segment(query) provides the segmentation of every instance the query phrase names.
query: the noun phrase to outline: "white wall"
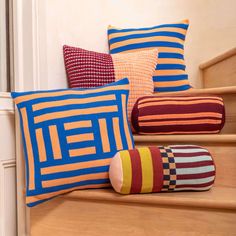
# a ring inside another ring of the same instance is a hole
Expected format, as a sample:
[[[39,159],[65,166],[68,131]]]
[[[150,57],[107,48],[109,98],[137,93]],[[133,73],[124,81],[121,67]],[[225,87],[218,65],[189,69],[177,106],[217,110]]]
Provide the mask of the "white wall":
[[[86,49],[94,50],[102,52],[107,52],[108,48],[106,31],[109,24],[122,27],[137,27],[150,26],[165,23],[172,23],[187,18],[190,20],[190,26],[186,41],[186,59],[187,69],[191,81],[194,86],[200,86],[200,81],[198,71],[199,64],[235,46],[236,44],[236,0],[127,0],[42,0],[44,5],[45,10],[40,19],[45,24],[46,34],[41,36],[45,38],[46,54],[47,68],[47,72],[42,78],[46,80],[47,77],[49,88],[58,88],[65,87],[66,83],[62,52],[62,44],[76,45]],[[46,83],[44,88],[47,88]]]

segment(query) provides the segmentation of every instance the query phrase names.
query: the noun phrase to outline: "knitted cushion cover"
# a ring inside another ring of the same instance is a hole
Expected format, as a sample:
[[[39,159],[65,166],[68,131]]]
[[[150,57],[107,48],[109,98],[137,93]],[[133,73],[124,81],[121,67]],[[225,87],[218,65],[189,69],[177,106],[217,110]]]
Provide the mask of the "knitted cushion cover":
[[[164,92],[181,91],[189,89],[191,86],[189,85],[188,76],[185,71],[184,52],[184,46],[185,38],[189,24],[188,20],[185,20],[178,23],[170,24],[165,24],[152,27],[144,28],[138,28],[122,29],[111,26],[109,26],[108,31],[108,35],[110,51],[111,54],[125,52],[130,52],[153,48],[158,48],[159,55],[158,62],[153,78],[155,90],[157,92]]]
[[[214,182],[215,178],[215,168],[213,160],[209,152],[205,149],[201,147],[193,145],[174,145],[166,147],[161,146],[157,147],[142,147],[131,150],[124,150],[117,153],[111,162],[109,173],[111,183],[116,192],[123,194],[138,193],[144,193],[168,191],[195,190],[197,191],[210,189]]]
[[[132,53],[112,55],[90,51],[79,48],[67,46],[63,46],[64,54],[64,59],[70,88],[78,87],[83,88],[87,88],[99,86],[116,81],[124,78],[128,78],[130,82],[130,92],[128,104],[128,116],[130,117],[131,112],[134,104],[139,97],[146,95],[152,95],[154,88],[152,78],[157,62],[157,49]]]
[[[128,80],[124,79],[106,86],[95,89],[76,89],[43,91],[33,92],[11,93],[18,108],[20,115],[26,163],[27,195],[26,200],[27,206],[33,206],[38,204],[57,195],[78,189],[93,188],[98,188],[110,186],[108,175],[108,170],[111,159],[118,150],[130,149],[134,146],[133,139],[127,119],[127,115],[126,108],[129,90]]]
[[[134,106],[132,113],[132,126],[138,134],[183,134],[206,133],[218,133],[223,128],[225,121],[225,110],[222,98],[215,96],[177,96],[179,97],[171,96],[172,97],[164,96],[152,96],[148,97],[143,97],[139,99]]]

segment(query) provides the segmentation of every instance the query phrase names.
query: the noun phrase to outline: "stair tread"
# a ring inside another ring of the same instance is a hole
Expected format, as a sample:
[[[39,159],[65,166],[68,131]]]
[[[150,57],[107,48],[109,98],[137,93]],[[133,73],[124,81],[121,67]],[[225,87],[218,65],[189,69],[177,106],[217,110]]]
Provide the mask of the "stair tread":
[[[228,86],[224,87],[208,88],[201,88],[197,89],[193,88],[185,91],[175,92],[168,92],[158,93],[154,93],[155,96],[191,96],[202,95],[213,94],[217,95],[230,94],[236,94],[236,86]]]
[[[207,143],[211,142],[220,143],[236,143],[236,134],[195,134],[189,135],[184,134],[180,135],[134,135],[134,140],[136,143],[140,142],[144,143],[157,142],[177,142],[196,142]]]
[[[95,189],[79,191],[75,191],[62,196],[62,198],[77,200],[115,202],[136,204],[151,205],[175,206],[180,207],[187,207],[206,208],[219,209],[232,210],[236,210],[236,197],[235,199],[236,192],[236,188],[224,187],[217,186],[208,191],[200,192],[182,192],[162,193],[144,194],[122,195],[117,193],[111,189]]]

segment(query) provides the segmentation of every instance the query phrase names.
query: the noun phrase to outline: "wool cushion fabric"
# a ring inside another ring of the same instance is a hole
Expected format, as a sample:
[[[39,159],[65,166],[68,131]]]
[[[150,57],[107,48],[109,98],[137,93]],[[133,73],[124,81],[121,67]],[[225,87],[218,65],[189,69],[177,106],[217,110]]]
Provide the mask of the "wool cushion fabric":
[[[25,155],[26,167],[26,204],[31,207],[57,195],[78,189],[93,188],[100,188],[109,186],[108,170],[111,159],[118,150],[131,149],[134,147],[133,139],[127,119],[127,113],[126,109],[129,90],[128,78],[99,88],[91,89],[73,89],[30,92],[13,92],[12,96],[19,110],[21,123]]]
[[[152,27],[142,28],[135,28],[123,29],[117,28],[113,26],[109,26],[108,31],[108,35],[110,51],[111,54],[125,52],[132,52],[141,50],[146,49],[154,48],[158,48],[159,55],[158,62],[153,78],[155,90],[155,92],[173,92],[186,90],[191,88],[190,84],[189,86],[188,76],[185,71],[184,52],[184,44],[187,31],[189,24],[188,20],[185,20],[178,23],[170,24],[165,24]]]
[[[79,48],[67,46],[63,46],[64,54],[64,59],[70,88],[78,87],[83,88],[87,88],[99,86],[116,81],[124,78],[128,78],[130,82],[130,93],[128,103],[128,116],[130,117],[131,112],[134,104],[139,97],[146,95],[152,95],[154,90],[152,78],[157,62],[157,49],[124,54],[112,55],[90,51]]]
[[[165,147],[161,146],[146,147],[142,147],[130,150],[125,150],[118,152],[112,160],[109,171],[109,175],[111,183],[116,192],[123,194],[142,193],[173,191],[190,190],[201,191],[210,189],[214,182],[215,178],[215,168],[213,160],[209,152],[205,149],[201,147],[193,145],[174,145]]]
[[[223,127],[225,122],[225,111],[222,97],[212,96],[150,96],[147,97],[143,97],[139,99],[134,106],[132,113],[132,127],[137,133],[144,134],[188,134],[219,133]]]

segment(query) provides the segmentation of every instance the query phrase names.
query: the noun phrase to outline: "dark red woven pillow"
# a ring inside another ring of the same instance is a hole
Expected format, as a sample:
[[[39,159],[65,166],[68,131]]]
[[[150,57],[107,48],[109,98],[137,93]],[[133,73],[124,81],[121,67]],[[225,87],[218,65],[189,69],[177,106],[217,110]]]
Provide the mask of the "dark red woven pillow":
[[[149,96],[147,97],[143,97],[138,99],[133,108],[131,117],[132,125],[136,132],[142,134],[185,134],[208,133],[219,133],[223,127],[225,122],[225,110],[222,98],[215,96],[202,96],[198,97],[188,96],[173,96],[167,97]]]

